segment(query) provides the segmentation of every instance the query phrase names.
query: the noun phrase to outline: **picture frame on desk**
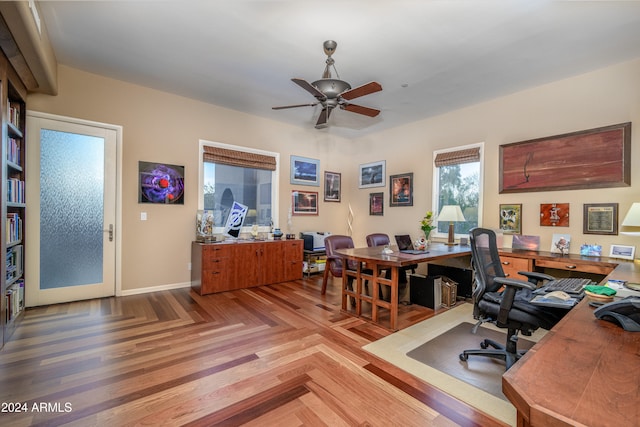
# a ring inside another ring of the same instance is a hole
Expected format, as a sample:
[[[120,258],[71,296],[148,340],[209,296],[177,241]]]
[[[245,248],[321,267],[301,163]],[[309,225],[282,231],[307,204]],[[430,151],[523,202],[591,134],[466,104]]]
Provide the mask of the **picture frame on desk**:
[[[628,260],[634,260],[635,252],[635,246],[618,245],[612,244],[610,249],[610,253],[609,258],[616,258]]]
[[[599,203],[597,204],[584,204],[583,221],[583,234],[618,235],[618,203]]]

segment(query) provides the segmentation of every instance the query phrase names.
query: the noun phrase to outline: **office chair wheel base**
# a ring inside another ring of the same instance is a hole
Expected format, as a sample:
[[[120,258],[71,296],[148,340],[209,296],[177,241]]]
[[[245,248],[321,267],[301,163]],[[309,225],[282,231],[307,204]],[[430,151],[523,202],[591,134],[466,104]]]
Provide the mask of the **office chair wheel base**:
[[[482,343],[481,341],[480,347],[483,349],[487,349],[488,347],[487,343],[484,340]]]
[[[459,359],[464,362],[466,362],[468,360],[468,356],[466,354],[462,353],[459,354]]]

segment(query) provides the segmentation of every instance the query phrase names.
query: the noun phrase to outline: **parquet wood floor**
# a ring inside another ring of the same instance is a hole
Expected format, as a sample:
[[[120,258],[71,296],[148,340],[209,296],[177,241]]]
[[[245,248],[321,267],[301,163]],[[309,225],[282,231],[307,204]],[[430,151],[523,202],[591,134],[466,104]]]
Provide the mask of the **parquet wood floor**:
[[[200,296],[186,289],[79,302],[29,309],[12,339],[0,353],[0,426],[128,426],[145,425],[238,426],[430,426],[499,426],[503,424],[366,352],[360,347],[391,333],[378,326],[340,312],[339,284],[335,281],[325,296],[320,295],[320,275],[308,279],[271,286]],[[407,325],[434,315],[433,311],[417,306],[401,307],[401,324]]]

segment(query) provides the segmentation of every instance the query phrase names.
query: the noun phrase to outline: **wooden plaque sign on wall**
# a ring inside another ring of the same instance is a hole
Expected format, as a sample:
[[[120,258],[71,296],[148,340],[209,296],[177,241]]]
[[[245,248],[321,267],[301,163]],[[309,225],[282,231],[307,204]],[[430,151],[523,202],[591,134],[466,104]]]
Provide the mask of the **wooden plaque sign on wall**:
[[[617,187],[630,186],[631,122],[566,134],[513,143],[500,146],[500,193],[509,193],[560,190]]]

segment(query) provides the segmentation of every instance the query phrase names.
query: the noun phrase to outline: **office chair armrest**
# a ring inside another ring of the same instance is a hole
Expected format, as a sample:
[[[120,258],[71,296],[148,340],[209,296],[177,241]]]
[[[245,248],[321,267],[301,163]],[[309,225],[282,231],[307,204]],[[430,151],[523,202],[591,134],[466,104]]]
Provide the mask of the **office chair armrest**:
[[[521,280],[502,277],[496,277],[493,282],[510,287],[521,289],[525,289],[536,290],[536,285],[526,281]]]
[[[524,271],[519,271],[518,274],[525,276],[528,278],[528,282],[533,284],[537,286],[537,285],[545,280],[549,281],[551,280],[555,280],[555,277],[543,273]]]
[[[536,284],[521,280],[499,277],[493,279],[495,283],[506,286],[501,299],[496,325],[500,327],[506,327],[508,323],[509,312],[511,311],[517,290],[522,289],[536,290]]]

